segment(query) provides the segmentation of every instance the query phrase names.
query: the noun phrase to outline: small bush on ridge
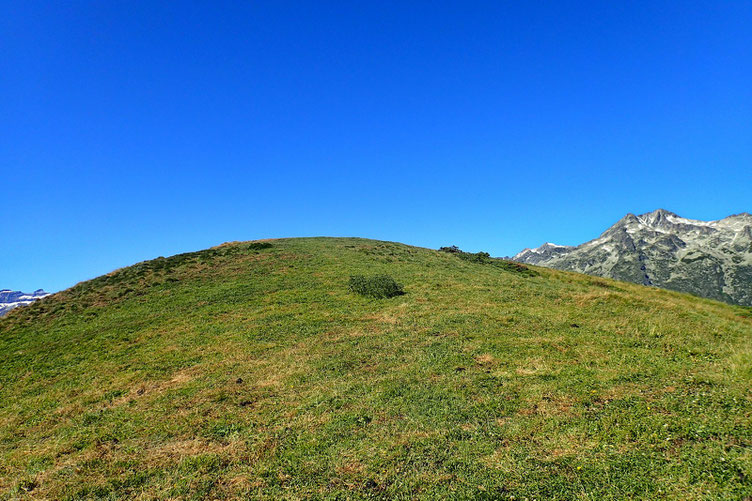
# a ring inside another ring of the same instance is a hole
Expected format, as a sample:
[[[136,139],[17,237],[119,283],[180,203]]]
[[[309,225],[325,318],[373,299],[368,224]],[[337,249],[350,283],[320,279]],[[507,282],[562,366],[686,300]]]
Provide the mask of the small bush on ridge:
[[[520,263],[497,258],[492,258],[489,253],[483,251],[475,253],[471,253],[463,251],[456,246],[450,246],[448,247],[440,247],[439,251],[456,255],[459,258],[467,261],[482,264],[490,264],[507,271],[528,276],[536,276],[537,272]]]
[[[439,248],[439,251],[454,254],[460,258],[469,261],[479,263],[491,263],[492,259],[489,253],[483,251],[476,253],[471,253],[463,251],[456,246],[451,246],[447,247],[443,247]]]
[[[440,247],[438,250],[441,252],[452,253],[456,253],[458,254],[463,252],[457,246],[453,245],[454,246],[448,246]]]

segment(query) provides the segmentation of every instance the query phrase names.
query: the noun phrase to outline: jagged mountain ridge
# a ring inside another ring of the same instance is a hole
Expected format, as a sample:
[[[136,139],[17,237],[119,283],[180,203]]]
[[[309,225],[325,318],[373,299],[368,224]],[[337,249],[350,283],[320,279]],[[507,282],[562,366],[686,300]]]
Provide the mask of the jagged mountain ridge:
[[[683,218],[663,208],[640,215],[628,214],[595,239],[577,246],[560,246],[548,243],[534,249],[525,249],[513,257],[515,261],[666,288],[731,303],[752,306],[752,215],[748,213],[737,214],[715,221],[703,221]]]
[[[17,307],[27,305],[50,294],[41,289],[39,289],[29,294],[19,291],[13,291],[8,289],[0,290],[0,318],[6,314],[11,310]]]

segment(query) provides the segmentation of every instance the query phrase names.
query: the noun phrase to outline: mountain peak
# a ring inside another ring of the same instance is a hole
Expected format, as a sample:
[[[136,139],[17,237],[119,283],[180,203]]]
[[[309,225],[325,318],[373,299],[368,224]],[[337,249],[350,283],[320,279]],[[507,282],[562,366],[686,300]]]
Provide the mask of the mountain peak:
[[[612,278],[677,290],[723,301],[752,306],[752,215],[743,212],[714,222],[683,218],[670,211],[661,208],[639,215],[629,213],[595,239],[575,247],[554,249],[546,245],[520,253],[513,258],[517,261]]]
[[[560,245],[549,242],[546,242],[537,249],[550,249],[568,247],[566,246]]]
[[[661,217],[670,216],[679,217],[678,215],[672,212],[662,208],[660,208],[655,210],[641,215],[641,217],[648,216]]]
[[[563,254],[570,251],[573,247],[555,244],[547,242],[536,248],[528,248],[524,249],[513,257],[510,259],[517,261],[522,261],[535,264],[534,263],[547,260],[554,256]]]
[[[679,215],[664,209],[660,208],[651,212],[645,213],[637,217],[638,219],[646,224],[653,226],[657,226],[673,222],[671,219],[681,219]]]

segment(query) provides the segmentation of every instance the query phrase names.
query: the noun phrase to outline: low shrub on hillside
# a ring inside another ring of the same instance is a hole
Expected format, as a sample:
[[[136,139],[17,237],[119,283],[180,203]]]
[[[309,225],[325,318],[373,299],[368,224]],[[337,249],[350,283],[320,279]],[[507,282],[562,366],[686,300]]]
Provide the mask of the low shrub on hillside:
[[[258,250],[267,249],[273,247],[272,243],[266,242],[252,242],[248,244],[246,248],[249,250]]]
[[[440,247],[439,252],[451,253],[462,259],[471,262],[482,264],[490,264],[508,271],[530,276],[538,275],[535,271],[522,264],[498,258],[492,258],[489,253],[481,251],[476,253],[471,253],[463,251],[456,246]]]
[[[350,277],[349,284],[349,290],[362,296],[380,299],[385,298],[389,298],[404,294],[402,286],[395,281],[390,275],[377,275],[369,277],[361,275],[355,275]]]
[[[452,245],[454,246],[448,246],[440,247],[439,250],[440,252],[453,253],[458,254],[464,252],[459,249],[459,247]]]
[[[538,276],[537,272],[529,268],[523,264],[512,261],[501,259],[494,259],[493,264],[498,267],[511,272],[517,273],[528,276]]]
[[[463,251],[456,246],[451,246],[447,247],[443,247],[439,248],[439,251],[453,254],[460,258],[468,261],[486,264],[491,263],[492,259],[489,253],[483,251],[476,253],[471,253]]]

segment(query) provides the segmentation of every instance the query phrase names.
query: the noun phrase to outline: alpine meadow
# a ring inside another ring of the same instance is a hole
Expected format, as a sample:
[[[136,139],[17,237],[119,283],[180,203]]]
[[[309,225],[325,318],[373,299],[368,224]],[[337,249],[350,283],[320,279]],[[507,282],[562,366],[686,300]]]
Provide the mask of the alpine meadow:
[[[494,259],[449,248],[439,251],[388,242],[353,238],[302,238],[226,244],[206,250],[138,263],[12,310],[0,323],[0,499],[441,499],[751,499],[752,486],[752,310],[671,291]]]

